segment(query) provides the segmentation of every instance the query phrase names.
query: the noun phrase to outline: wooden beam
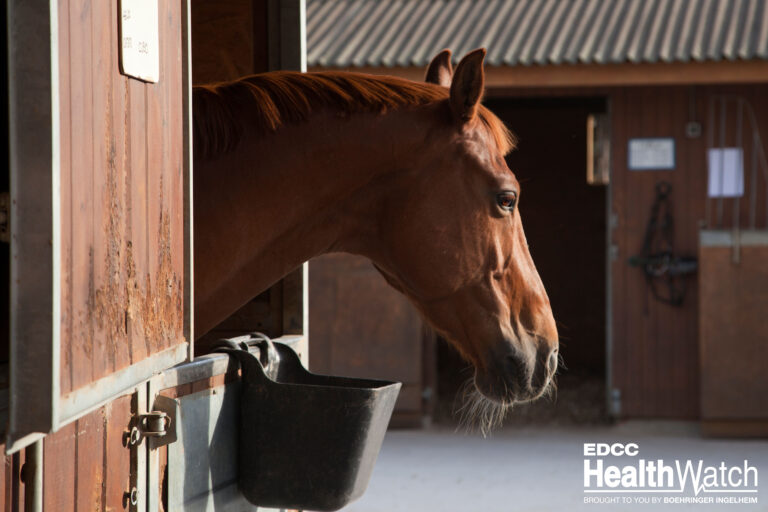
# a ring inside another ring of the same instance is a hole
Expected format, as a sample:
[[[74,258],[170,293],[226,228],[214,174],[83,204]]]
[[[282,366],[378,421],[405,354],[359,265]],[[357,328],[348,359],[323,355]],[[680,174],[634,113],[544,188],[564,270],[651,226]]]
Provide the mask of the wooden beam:
[[[515,66],[486,67],[486,86],[490,88],[565,87],[588,87],[611,86],[710,84],[745,83],[768,83],[768,61],[747,61],[695,62],[682,63],[606,64],[542,66]],[[421,67],[360,67],[347,70],[380,75],[392,75],[414,80],[422,80],[425,72]],[[314,66],[309,71],[317,71],[330,69]]]

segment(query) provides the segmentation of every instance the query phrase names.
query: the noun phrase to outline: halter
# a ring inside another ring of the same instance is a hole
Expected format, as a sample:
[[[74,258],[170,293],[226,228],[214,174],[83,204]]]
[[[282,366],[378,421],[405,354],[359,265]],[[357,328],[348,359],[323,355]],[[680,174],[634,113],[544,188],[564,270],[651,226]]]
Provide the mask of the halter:
[[[629,258],[629,264],[634,267],[641,267],[645,275],[647,286],[658,301],[675,306],[682,306],[684,300],[686,288],[685,276],[697,272],[697,259],[693,257],[682,257],[674,255],[673,244],[673,220],[669,197],[673,187],[667,182],[661,182],[656,185],[656,195],[651,211],[651,215],[646,226],[643,244],[640,254]],[[666,284],[667,293],[662,293],[658,286],[660,280]],[[657,238],[660,242],[654,243]],[[654,252],[655,247],[659,248]]]

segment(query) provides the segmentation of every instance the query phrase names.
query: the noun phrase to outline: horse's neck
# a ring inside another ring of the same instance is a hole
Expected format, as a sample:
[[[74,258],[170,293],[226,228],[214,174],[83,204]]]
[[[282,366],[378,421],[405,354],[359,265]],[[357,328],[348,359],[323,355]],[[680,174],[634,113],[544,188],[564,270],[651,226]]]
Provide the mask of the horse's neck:
[[[372,121],[372,116],[362,114],[345,120],[331,115],[318,115],[306,123],[282,127],[276,134],[264,137],[246,132],[238,150],[211,161],[195,162],[195,330],[202,335],[246,302],[308,259],[327,252],[342,251],[374,256],[376,252],[376,219],[383,201],[398,188],[398,159],[409,152],[408,146],[421,136],[412,113],[406,125],[394,117],[407,114],[393,113]]]

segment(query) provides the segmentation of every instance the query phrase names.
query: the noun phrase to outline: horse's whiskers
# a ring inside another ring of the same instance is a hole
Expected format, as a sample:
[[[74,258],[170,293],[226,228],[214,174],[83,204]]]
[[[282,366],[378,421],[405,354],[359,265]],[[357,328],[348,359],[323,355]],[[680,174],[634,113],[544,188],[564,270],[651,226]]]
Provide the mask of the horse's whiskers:
[[[555,375],[553,375],[548,385],[544,391],[543,397],[544,395],[554,404],[557,400],[557,393],[558,389]]]
[[[513,402],[497,402],[490,400],[481,394],[474,384],[474,379],[468,379],[459,394],[461,404],[455,411],[459,416],[459,429],[468,432],[479,431],[485,438],[493,430],[501,425],[508,411],[512,408]]]
[[[564,361],[564,357],[563,357],[562,353],[558,353],[558,364],[557,368],[558,372],[561,369],[566,370],[568,369]]]

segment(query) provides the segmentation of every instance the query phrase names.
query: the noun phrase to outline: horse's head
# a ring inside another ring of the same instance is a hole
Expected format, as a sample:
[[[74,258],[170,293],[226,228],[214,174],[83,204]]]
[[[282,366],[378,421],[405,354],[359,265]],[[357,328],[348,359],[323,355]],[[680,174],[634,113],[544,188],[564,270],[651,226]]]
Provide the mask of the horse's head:
[[[536,399],[550,386],[557,365],[558,336],[548,297],[530,255],[517,205],[523,192],[515,176],[505,163],[504,154],[511,144],[502,123],[480,104],[484,83],[483,60],[486,51],[481,49],[467,55],[452,74],[449,51],[440,52],[427,71],[427,81],[450,88],[449,99],[437,108],[433,128],[425,135],[423,144],[408,166],[413,177],[410,190],[388,207],[389,222],[385,229],[390,253],[385,264],[379,268],[389,283],[409,297],[438,332],[446,338],[475,368],[474,382],[476,389],[497,406]]]

